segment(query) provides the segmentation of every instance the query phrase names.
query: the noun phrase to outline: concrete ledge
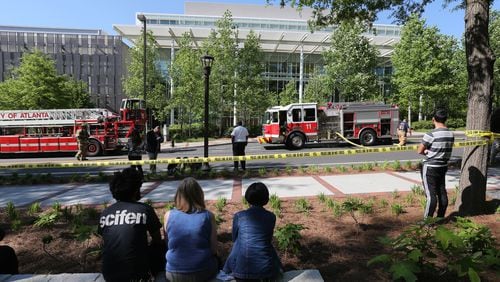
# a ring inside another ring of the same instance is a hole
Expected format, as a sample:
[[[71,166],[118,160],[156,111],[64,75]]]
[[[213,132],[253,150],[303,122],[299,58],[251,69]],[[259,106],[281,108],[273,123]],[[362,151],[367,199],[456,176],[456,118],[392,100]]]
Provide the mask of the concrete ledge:
[[[78,282],[88,282],[92,281],[99,282],[105,282],[105,281],[101,273],[63,273],[61,274],[30,274],[8,275],[0,275],[0,282],[38,282],[61,282],[65,281]],[[296,270],[285,272],[283,278],[282,282],[324,282],[319,271],[315,269],[309,269],[305,270]],[[214,279],[210,282],[216,282],[223,281]]]

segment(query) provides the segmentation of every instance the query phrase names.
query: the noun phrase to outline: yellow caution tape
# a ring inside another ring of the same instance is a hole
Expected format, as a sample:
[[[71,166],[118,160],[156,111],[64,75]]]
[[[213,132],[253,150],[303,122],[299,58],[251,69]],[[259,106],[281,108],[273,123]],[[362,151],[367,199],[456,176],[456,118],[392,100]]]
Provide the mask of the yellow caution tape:
[[[89,161],[82,162],[60,163],[29,163],[0,165],[0,169],[23,169],[46,168],[60,168],[83,167],[116,166],[142,165],[153,164],[183,164],[219,162],[247,161],[294,158],[321,157],[328,157],[344,155],[349,155],[371,153],[380,153],[406,151],[416,151],[419,145],[412,145],[410,146],[393,146],[374,148],[368,148],[366,147],[355,149],[323,151],[307,152],[300,152],[277,154],[247,155],[248,156],[219,156],[203,158],[195,158],[197,157],[177,159],[179,158],[165,158],[154,160],[130,161],[126,160],[120,161],[99,161],[95,162]],[[478,140],[472,141],[455,142],[453,148],[459,148],[473,146],[482,146],[490,144],[487,140]]]
[[[467,130],[466,129],[465,134],[467,137],[486,137],[490,138],[490,142],[494,141],[493,140],[493,139],[500,138],[500,133],[490,132],[492,131],[474,130]]]

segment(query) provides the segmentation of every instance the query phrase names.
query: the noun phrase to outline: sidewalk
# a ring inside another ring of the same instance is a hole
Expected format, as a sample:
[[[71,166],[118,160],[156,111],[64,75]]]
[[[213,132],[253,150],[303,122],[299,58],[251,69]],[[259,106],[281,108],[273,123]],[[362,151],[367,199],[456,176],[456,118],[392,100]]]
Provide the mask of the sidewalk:
[[[271,193],[283,198],[315,197],[321,194],[337,197],[341,197],[371,194],[390,193],[395,191],[404,192],[411,191],[411,187],[415,185],[421,185],[421,180],[419,172],[370,172],[355,174],[296,176],[286,176],[262,178],[207,179],[198,181],[205,192],[205,200],[216,200],[222,196],[229,201],[239,202],[250,184],[257,181],[265,183],[268,187]],[[57,202],[63,205],[100,205],[114,202],[109,190],[107,183],[93,183],[91,184],[65,184],[14,186],[3,186],[0,190],[0,208],[11,202],[17,207],[27,207],[33,203],[40,202],[42,206],[49,206]],[[172,202],[180,180],[172,180],[169,181],[145,182],[141,189],[143,197],[140,201],[150,201],[154,203]],[[490,198],[500,199],[500,167],[489,168],[487,183],[487,193]],[[449,170],[446,179],[448,189],[453,189],[458,185],[460,177],[459,170]]]

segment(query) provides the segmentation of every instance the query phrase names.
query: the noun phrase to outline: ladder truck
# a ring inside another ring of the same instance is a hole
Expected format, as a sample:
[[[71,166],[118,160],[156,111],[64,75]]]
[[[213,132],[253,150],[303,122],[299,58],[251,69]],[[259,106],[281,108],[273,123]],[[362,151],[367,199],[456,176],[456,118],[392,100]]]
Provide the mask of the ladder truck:
[[[127,143],[128,138],[133,129],[144,130],[147,119],[144,101],[139,99],[122,99],[119,114],[104,108],[78,109],[23,110],[16,110],[0,111],[0,154],[29,153],[74,152],[78,151],[76,132],[85,125],[90,135],[88,149],[88,157],[96,156],[108,152],[121,150]]]

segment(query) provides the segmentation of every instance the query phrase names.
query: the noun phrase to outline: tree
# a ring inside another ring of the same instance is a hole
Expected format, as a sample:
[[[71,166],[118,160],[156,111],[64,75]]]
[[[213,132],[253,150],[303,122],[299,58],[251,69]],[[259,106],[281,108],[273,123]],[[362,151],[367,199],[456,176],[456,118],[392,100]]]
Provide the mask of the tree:
[[[159,59],[158,49],[159,47],[151,31],[148,31],[146,36],[147,40],[146,57],[146,86],[147,98],[146,103],[148,108],[152,110],[157,120],[163,121],[169,113],[166,100],[166,78],[163,77],[156,63]],[[130,60],[127,67],[128,71],[127,75],[123,80],[123,86],[125,94],[129,97],[143,98],[143,73],[144,39],[142,35],[136,40],[135,45],[130,51]]]
[[[234,94],[232,90],[236,80],[235,74],[237,63],[237,48],[235,39],[236,33],[231,13],[227,10],[221,18],[215,22],[216,29],[212,31],[207,39],[203,43],[202,49],[204,53],[212,55],[214,58],[210,78],[210,109],[211,115],[215,117],[219,125],[219,135],[222,135],[224,117],[230,117],[234,106]]]
[[[274,98],[277,99],[273,101],[272,105],[277,105],[284,106],[293,103],[298,103],[299,101],[298,92],[296,86],[297,85],[295,80],[291,79],[285,86],[283,90]]]
[[[262,52],[258,38],[255,32],[250,31],[245,40],[243,48],[238,52],[237,63],[237,79],[236,84],[237,88],[236,101],[237,109],[238,113],[247,124],[249,119],[256,116],[260,117],[270,104],[263,87],[263,80],[262,78],[263,66],[261,62]]]
[[[309,102],[324,103],[330,100],[334,92],[334,88],[331,84],[330,80],[326,75],[315,72],[312,77],[309,81],[305,88],[304,102]]]
[[[408,107],[419,110],[419,119],[421,119],[421,112],[428,116],[432,114],[433,109],[437,106],[450,109],[450,102],[455,100],[449,97],[458,97],[458,84],[456,68],[460,67],[455,60],[458,44],[453,38],[439,34],[439,30],[435,27],[427,27],[424,20],[419,19],[415,14],[406,23],[402,29],[401,41],[396,45],[392,59],[393,67],[394,65],[393,83],[396,89],[396,94],[393,98],[394,102],[404,109]]]
[[[491,0],[467,0],[459,2],[465,9],[465,50],[467,63],[468,81],[468,97],[467,130],[489,130],[490,126],[493,86],[493,69],[495,58],[489,43],[489,16]],[[280,0],[281,5],[290,4],[299,8],[307,6],[314,9],[313,18],[310,22],[312,27],[338,23],[347,20],[360,19],[369,22],[373,22],[378,12],[386,10],[392,10],[395,17],[403,22],[408,19],[408,15],[421,13],[427,4],[434,0],[410,1],[390,0],[386,1],[342,0]],[[485,205],[488,146],[483,146],[465,148],[462,161],[460,185],[455,208],[459,214],[465,215],[481,213]],[[266,0],[270,3],[274,0]],[[452,0],[446,0],[447,4]]]
[[[376,77],[374,71],[377,64],[377,58],[379,53],[375,46],[371,45],[366,37],[362,36],[364,29],[362,25],[358,23],[343,22],[334,31],[331,40],[331,48],[323,54],[325,62],[326,74],[333,85],[338,88],[342,100],[347,101],[380,100]]]
[[[491,14],[489,27],[490,39],[491,48],[496,58],[500,58],[500,11],[493,11]],[[500,60],[496,60],[494,64],[494,73],[496,74],[494,78],[494,85],[493,102],[495,108],[500,108]]]
[[[201,70],[200,51],[194,48],[194,43],[190,33],[185,32],[179,42],[179,49],[177,52],[170,71],[175,89],[175,94],[169,101],[169,108],[178,110],[177,123],[181,124],[181,129],[184,124],[188,124],[188,136],[191,136],[191,127],[192,123],[202,120],[204,111],[204,103],[203,88],[200,70]]]
[[[86,86],[81,82],[77,82],[66,76],[58,75],[55,66],[55,61],[36,49],[33,53],[25,53],[22,58],[20,66],[13,70],[13,77],[0,84],[0,109],[48,109],[67,108],[84,107],[90,105],[88,92],[86,90]]]

